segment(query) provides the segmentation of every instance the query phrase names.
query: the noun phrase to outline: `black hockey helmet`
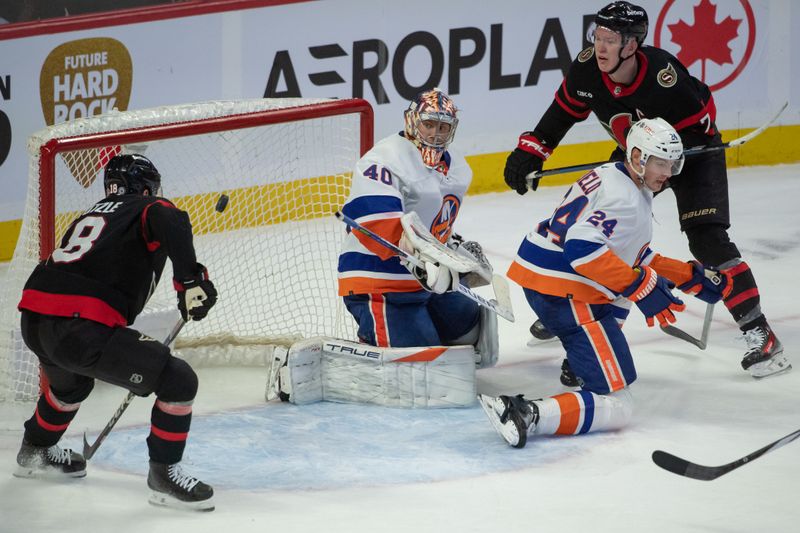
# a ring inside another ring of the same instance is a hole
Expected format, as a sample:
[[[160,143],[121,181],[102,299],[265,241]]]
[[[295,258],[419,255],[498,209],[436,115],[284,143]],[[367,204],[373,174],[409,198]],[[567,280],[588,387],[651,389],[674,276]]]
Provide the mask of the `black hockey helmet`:
[[[626,1],[615,1],[602,8],[596,15],[594,20],[595,26],[601,26],[610,30],[621,34],[624,40],[629,37],[633,37],[640,46],[643,42],[648,32],[648,17],[646,11],[641,7],[630,3]]]
[[[104,176],[104,184],[106,195],[138,194],[143,196],[145,189],[150,195],[159,196],[161,189],[161,177],[159,172],[148,158],[138,154],[116,155],[106,164]]]

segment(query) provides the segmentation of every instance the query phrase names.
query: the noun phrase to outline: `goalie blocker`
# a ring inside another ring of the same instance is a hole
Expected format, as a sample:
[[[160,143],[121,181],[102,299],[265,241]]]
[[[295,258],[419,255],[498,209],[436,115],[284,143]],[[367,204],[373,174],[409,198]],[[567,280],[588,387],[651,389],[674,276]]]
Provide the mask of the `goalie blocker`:
[[[480,330],[474,345],[397,348],[384,348],[332,338],[318,337],[297,342],[288,349],[276,348],[268,379],[265,396],[268,401],[276,398],[300,405],[323,401],[350,403],[366,403],[395,407],[434,408],[463,407],[474,405],[476,398],[476,368],[493,366],[497,362],[498,346],[496,314],[482,308]]]

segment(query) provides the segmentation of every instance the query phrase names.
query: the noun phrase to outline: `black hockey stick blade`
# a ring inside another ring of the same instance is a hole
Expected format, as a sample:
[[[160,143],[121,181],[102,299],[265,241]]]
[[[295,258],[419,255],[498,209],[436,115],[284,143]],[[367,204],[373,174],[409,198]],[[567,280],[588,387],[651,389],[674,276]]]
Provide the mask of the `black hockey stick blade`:
[[[714,309],[714,304],[708,304],[705,313],[703,325],[700,338],[696,338],[683,330],[672,325],[664,325],[660,326],[661,330],[667,334],[683,340],[692,344],[704,351],[707,346],[707,342]]]
[[[704,466],[686,460],[661,450],[653,451],[652,460],[660,467],[675,474],[694,479],[708,481],[713,480],[758,458],[765,454],[789,443],[800,437],[800,428],[782,438],[767,445],[737,460],[720,466]]]

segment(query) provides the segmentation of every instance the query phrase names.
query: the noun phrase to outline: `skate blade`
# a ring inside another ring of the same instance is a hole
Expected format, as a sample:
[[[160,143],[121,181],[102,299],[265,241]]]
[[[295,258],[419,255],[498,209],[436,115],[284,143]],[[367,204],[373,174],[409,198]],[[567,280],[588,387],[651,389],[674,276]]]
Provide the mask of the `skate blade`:
[[[18,465],[16,469],[12,473],[13,476],[19,478],[35,479],[58,480],[63,480],[75,478],[82,478],[86,476],[86,469],[74,472],[64,472],[54,468],[43,469],[22,466]]]
[[[496,432],[511,446],[517,448],[521,448],[525,446],[527,438],[527,432],[521,432],[513,416],[509,417],[505,424],[500,421],[500,414],[494,409],[495,398],[487,395],[479,395],[478,398],[480,404],[490,421]]]
[[[164,493],[152,491],[148,501],[151,505],[189,511],[206,512],[214,511],[215,507],[213,497],[205,500],[192,502],[183,501]]]
[[[750,373],[752,377],[759,379],[787,372],[793,368],[787,357],[782,352],[765,361],[752,365],[747,369]]]
[[[539,346],[553,343],[559,340],[557,336],[547,339],[540,339],[532,336],[527,342],[527,347],[534,348]]]

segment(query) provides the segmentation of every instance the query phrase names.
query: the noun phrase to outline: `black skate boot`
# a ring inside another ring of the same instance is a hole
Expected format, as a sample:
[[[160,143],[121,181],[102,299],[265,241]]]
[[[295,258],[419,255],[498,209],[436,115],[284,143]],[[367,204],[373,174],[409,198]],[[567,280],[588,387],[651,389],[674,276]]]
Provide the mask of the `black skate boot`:
[[[213,488],[194,477],[184,473],[179,463],[169,465],[150,461],[149,465],[148,486],[152,491],[149,501],[153,505],[200,511],[211,511],[215,509],[213,499]]]
[[[761,326],[757,326],[744,332],[744,337],[747,343],[748,350],[745,354],[741,363],[743,368],[749,371],[753,377],[759,378],[790,370],[791,365],[788,359],[783,353],[783,346],[769,326],[765,324]]]
[[[565,358],[562,363],[561,368],[560,382],[565,386],[570,387],[580,387],[580,382],[577,376],[573,372],[569,363],[568,359]]]
[[[23,478],[55,478],[84,477],[86,473],[86,462],[83,456],[70,449],[63,449],[56,445],[48,447],[33,446],[24,440],[17,456],[17,469],[12,475]]]
[[[530,331],[534,338],[541,340],[548,340],[553,339],[555,335],[550,332],[543,324],[538,318],[530,327]]]
[[[493,397],[485,395],[479,395],[478,399],[493,426],[497,432],[511,447],[522,448],[526,445],[528,433],[534,430],[539,419],[538,408],[534,402],[523,398],[523,395],[511,396],[502,395],[497,397]]]

